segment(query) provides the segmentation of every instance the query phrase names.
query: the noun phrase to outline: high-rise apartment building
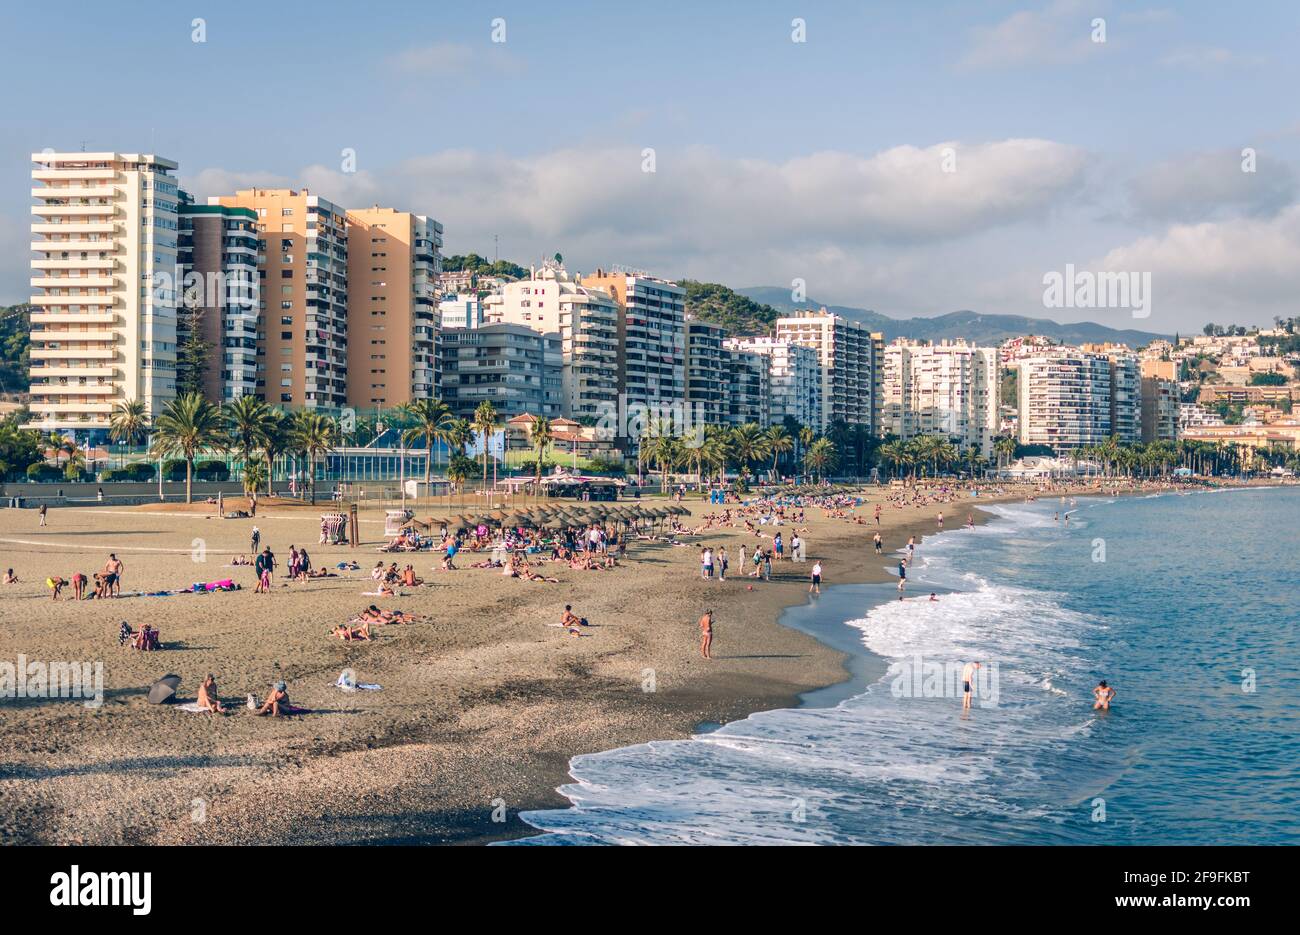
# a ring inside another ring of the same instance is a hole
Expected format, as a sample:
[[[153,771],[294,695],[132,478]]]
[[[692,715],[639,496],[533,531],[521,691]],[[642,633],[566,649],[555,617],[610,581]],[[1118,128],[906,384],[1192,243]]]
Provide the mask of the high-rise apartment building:
[[[628,407],[643,405],[653,413],[680,403],[688,397],[685,372],[687,348],[684,312],[685,290],[677,284],[642,274],[598,271],[594,274],[581,277],[582,285],[601,290],[610,295],[619,306],[618,341],[619,348],[618,365],[619,390]]]
[[[173,173],[178,163],[152,154],[80,153],[33,153],[33,205],[32,288],[42,293],[31,298],[30,426],[46,431],[83,432],[97,441],[106,433],[114,405],[129,400],[142,400],[149,413],[156,416],[175,395],[177,222],[179,193]]]
[[[179,209],[177,341],[177,381],[180,388],[196,389],[216,404],[256,393],[259,296],[257,215],[251,209],[216,205],[195,205],[183,191]]]
[[[763,336],[726,339],[725,346],[729,351],[761,354],[769,361],[769,419],[772,424],[780,423],[788,416],[804,426],[816,427],[825,424],[823,412],[823,373],[817,352],[811,348],[777,338]]]
[[[1180,419],[1180,398],[1177,384],[1173,378],[1176,371],[1172,361],[1153,360],[1142,360],[1140,367],[1141,381],[1141,440],[1145,443],[1160,441],[1174,441],[1178,439]]]
[[[727,331],[718,325],[692,319],[686,322],[686,390],[685,397],[692,426],[697,421],[707,425],[721,425],[727,421],[727,392],[728,388],[727,353],[723,346]]]
[[[883,349],[880,419],[880,433],[906,440],[922,435],[941,435],[963,449],[976,445],[985,457],[993,456],[993,439],[997,433],[1000,374],[997,349],[975,347],[961,342],[930,345],[899,340]]]
[[[1048,353],[1026,356],[1012,363],[1019,373],[1019,439],[1022,444],[1050,446],[1059,453],[1073,448],[1104,443],[1111,435],[1111,404],[1112,380],[1110,359],[1102,355],[1085,353],[1072,348],[1058,348]]]
[[[770,408],[770,358],[758,352],[727,346],[724,339],[723,359],[726,376],[725,401],[725,420],[728,425],[735,426],[751,423],[767,426],[772,423]]]
[[[488,324],[474,329],[444,328],[442,334],[442,397],[458,418],[473,419],[476,408],[484,401],[490,401],[504,421],[522,414],[561,417],[562,387],[561,337],[556,333],[541,333],[523,325],[507,324]]]
[[[1142,385],[1138,358],[1130,353],[1112,352],[1107,355],[1110,364],[1111,376],[1111,433],[1120,443],[1131,444],[1141,440],[1142,430]]]
[[[522,325],[543,333],[560,334],[562,357],[562,408],[564,416],[577,420],[584,418],[599,419],[617,412],[619,388],[619,334],[620,306],[608,293],[575,280],[558,263],[548,262],[540,269],[533,269],[529,279],[504,284],[499,300],[485,305],[489,320]],[[616,436],[625,436],[626,429],[621,427],[615,431]]]
[[[257,216],[261,317],[257,353],[257,395],[268,403],[316,409],[338,409],[347,405],[349,346],[348,321],[348,239],[346,211],[305,189],[251,189],[209,199],[209,204],[252,209]]]
[[[801,310],[793,316],[777,318],[775,338],[813,349],[817,355],[823,371],[822,412],[823,423],[812,428],[826,430],[832,423],[842,421],[851,425],[864,425],[876,431],[875,391],[879,381],[876,357],[883,344],[883,335],[869,331],[860,323],[823,310]]]
[[[441,264],[442,225],[424,216],[377,206],[347,211],[347,403],[354,408],[393,407],[414,399],[435,397],[439,383],[437,280]]]

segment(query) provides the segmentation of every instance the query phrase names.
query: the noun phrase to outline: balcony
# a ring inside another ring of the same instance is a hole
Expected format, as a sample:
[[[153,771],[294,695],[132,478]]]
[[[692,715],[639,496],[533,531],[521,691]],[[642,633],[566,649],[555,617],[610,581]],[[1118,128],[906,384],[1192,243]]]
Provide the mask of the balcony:
[[[33,170],[32,175],[33,180],[40,181],[76,181],[87,180],[110,181],[115,180],[118,176],[118,170],[111,168],[76,168],[56,169],[46,168]]]
[[[27,374],[34,380],[40,378],[58,378],[62,377],[71,378],[105,378],[114,379],[120,377],[121,371],[115,367],[80,367],[44,366],[44,367],[30,367]]]
[[[87,348],[83,347],[69,348],[65,347],[55,348],[47,348],[32,346],[29,352],[30,358],[34,360],[78,359],[116,361],[119,357],[119,350],[115,347],[105,347]]]
[[[32,277],[29,284],[33,287],[44,289],[75,288],[112,288],[119,284],[115,277],[95,276],[74,277],[64,276],[45,276],[43,277]]]
[[[103,254],[117,252],[121,246],[115,241],[110,239],[103,240],[44,240],[31,242],[30,247],[31,251],[42,253],[57,253],[62,252],[77,253],[82,252]]]
[[[120,213],[118,207],[110,204],[98,205],[54,205],[49,204],[42,206],[31,206],[31,215],[45,218],[64,217],[74,218],[103,217],[114,217]]]
[[[30,408],[35,412],[64,413],[101,413],[106,415],[112,412],[113,406],[111,402],[52,403],[44,403],[33,401]]]
[[[45,295],[31,297],[29,300],[30,304],[44,307],[77,305],[111,307],[117,304],[117,297],[112,295]]]
[[[50,330],[31,330],[30,337],[31,342],[53,343],[76,342],[105,343],[116,342],[119,337],[118,333],[109,329],[97,330],[74,331],[62,330]]]
[[[73,313],[69,312],[48,312],[34,311],[31,315],[31,321],[32,325],[45,324],[103,324],[112,325],[119,323],[120,317],[116,312]],[[70,334],[78,334],[78,332],[59,332]]]
[[[99,259],[49,259],[32,261],[31,268],[39,270],[111,270],[117,268],[117,260],[101,258]]]
[[[35,234],[111,234],[117,231],[119,225],[115,222],[89,222],[85,223],[32,223],[31,232]]]
[[[54,384],[32,384],[31,389],[32,395],[46,395],[111,396],[116,395],[117,388],[113,383],[95,384],[76,384],[72,383],[64,384],[52,383]]]
[[[42,199],[94,198],[117,198],[122,194],[119,190],[109,186],[98,186],[71,185],[63,187],[52,186],[32,187],[30,197]]]

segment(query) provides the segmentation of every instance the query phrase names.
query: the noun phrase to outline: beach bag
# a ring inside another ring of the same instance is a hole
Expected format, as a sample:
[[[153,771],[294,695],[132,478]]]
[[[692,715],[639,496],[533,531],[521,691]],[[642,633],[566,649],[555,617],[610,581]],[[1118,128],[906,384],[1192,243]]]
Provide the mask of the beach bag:
[[[257,700],[256,695],[252,693],[248,693],[246,701],[246,707],[250,710],[255,710],[259,707]]]

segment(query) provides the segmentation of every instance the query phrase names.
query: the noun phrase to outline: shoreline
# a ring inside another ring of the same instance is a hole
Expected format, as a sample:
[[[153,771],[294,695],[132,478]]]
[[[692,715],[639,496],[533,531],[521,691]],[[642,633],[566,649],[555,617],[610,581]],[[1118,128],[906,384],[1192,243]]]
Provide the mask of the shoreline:
[[[568,783],[572,757],[655,740],[687,738],[705,725],[736,720],[761,710],[792,707],[853,683],[850,655],[781,620],[815,615],[806,587],[813,558],[826,566],[825,607],[842,586],[895,582],[885,567],[910,535],[933,537],[939,508],[957,532],[969,511],[978,524],[990,519],[982,505],[1023,500],[1029,487],[917,508],[884,506],[885,554],[871,552],[871,507],[892,490],[867,487],[863,525],[808,510],[808,563],[778,562],[771,582],[701,581],[695,554],[703,544],[728,547],[734,568],[737,545],[756,541],[742,529],[712,529],[680,546],[633,542],[626,566],[604,574],[547,565],[561,585],[532,585],[479,569],[429,575],[431,584],[383,605],[427,615],[426,624],[383,628],[374,644],[344,644],[323,635],[338,616],[365,605],[371,550],[316,546],[317,511],[269,509],[263,529],[282,557],[290,541],[307,542],[318,568],[351,557],[364,566],[358,576],[281,587],[263,597],[246,590],[217,595],[54,603],[40,583],[46,573],[93,569],[113,546],[124,553],[127,589],[182,586],[201,577],[246,573],[217,570],[227,555],[246,550],[249,521],[207,522],[201,504],[191,511],[51,510],[50,527],[38,529],[32,511],[0,510],[0,545],[23,582],[4,592],[9,613],[0,612],[0,658],[105,659],[105,704],[94,713],[66,701],[0,703],[0,842],[190,844],[483,843],[538,834],[518,813],[570,806],[556,789]],[[239,705],[245,692],[263,693],[273,672],[289,680],[294,699],[316,713],[283,721],[190,714],[146,705],[142,696],[151,681],[167,670],[183,676],[182,695],[190,698],[203,672],[216,672],[228,704]],[[123,618],[162,626],[164,654],[117,650],[115,629]],[[700,661],[694,621],[707,605],[717,610],[716,659]],[[566,601],[595,624],[581,639],[571,639],[550,625]],[[343,667],[384,686],[380,692],[346,695],[331,686]],[[212,554],[206,567],[184,552],[198,532]],[[695,518],[721,510],[703,501],[685,501]],[[149,785],[151,810],[138,807],[141,782]],[[203,822],[191,818],[194,801],[204,802]],[[397,558],[428,567],[429,554]],[[646,671],[658,680],[654,692],[643,688]]]

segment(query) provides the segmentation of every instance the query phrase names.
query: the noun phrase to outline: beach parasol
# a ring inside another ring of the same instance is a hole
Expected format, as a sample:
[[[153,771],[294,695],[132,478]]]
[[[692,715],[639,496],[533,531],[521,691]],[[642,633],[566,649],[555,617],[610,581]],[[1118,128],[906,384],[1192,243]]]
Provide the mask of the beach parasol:
[[[152,704],[160,704],[173,701],[181,680],[180,676],[173,674],[166,674],[151,685],[147,695],[148,702]]]

